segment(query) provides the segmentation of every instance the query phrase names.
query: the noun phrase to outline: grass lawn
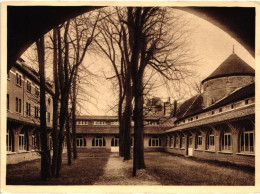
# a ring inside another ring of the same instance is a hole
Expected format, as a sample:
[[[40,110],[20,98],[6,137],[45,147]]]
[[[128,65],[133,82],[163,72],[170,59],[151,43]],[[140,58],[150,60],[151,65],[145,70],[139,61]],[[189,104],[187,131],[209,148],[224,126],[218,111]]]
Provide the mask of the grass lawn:
[[[235,165],[224,163],[212,161],[212,162],[197,159],[193,158],[187,158],[180,156],[164,153],[160,153],[159,155],[155,153],[145,153],[146,159],[145,158],[146,165],[146,169],[147,173],[148,173],[156,178],[156,180],[164,185],[255,185],[255,175],[254,168],[247,167],[243,167]]]
[[[78,159],[70,166],[66,164],[66,155],[63,156],[63,164],[60,178],[52,178],[46,181],[40,181],[40,159],[36,160],[17,164],[9,165],[8,164],[7,169],[6,184],[9,185],[90,185],[94,183],[99,177],[103,175],[103,169],[107,162],[110,153],[80,153]]]
[[[40,160],[31,161],[7,166],[7,184],[10,185],[94,185],[92,184],[99,185],[255,185],[255,172],[254,168],[246,167],[213,161],[212,162],[198,159],[185,157],[161,152],[145,152],[145,159],[146,169],[136,171],[138,176],[132,178],[132,160],[124,163],[122,159],[118,157],[118,153],[89,153],[79,153],[79,158],[70,166],[66,165],[66,156],[63,156],[63,164],[60,178],[52,178],[44,182],[40,180]]]

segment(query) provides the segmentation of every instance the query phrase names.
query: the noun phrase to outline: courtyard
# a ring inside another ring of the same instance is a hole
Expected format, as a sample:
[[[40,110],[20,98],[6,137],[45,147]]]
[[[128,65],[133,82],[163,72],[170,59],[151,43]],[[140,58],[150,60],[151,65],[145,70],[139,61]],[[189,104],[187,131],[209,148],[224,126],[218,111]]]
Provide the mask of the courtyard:
[[[61,172],[61,176],[58,178],[52,178],[46,181],[41,181],[39,176],[40,168],[40,159],[7,166],[6,184],[9,185],[238,185],[255,185],[255,169],[250,167],[240,166],[222,162],[208,161],[160,152],[145,152],[145,157],[146,169],[138,170],[136,177],[132,177],[132,160],[128,161],[123,161],[118,155],[118,153],[100,152],[86,152],[82,153],[79,153],[79,157],[70,167],[66,163],[66,155],[63,156],[63,166]]]

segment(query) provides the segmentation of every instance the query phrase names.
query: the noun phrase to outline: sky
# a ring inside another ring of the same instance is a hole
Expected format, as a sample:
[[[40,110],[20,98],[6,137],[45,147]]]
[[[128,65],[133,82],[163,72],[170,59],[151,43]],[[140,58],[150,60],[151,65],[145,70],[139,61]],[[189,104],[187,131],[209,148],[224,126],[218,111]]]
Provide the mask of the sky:
[[[233,51],[233,45],[234,47],[234,52],[247,63],[255,69],[255,60],[243,46],[242,46],[228,34],[212,24],[194,15],[184,12],[185,19],[189,21],[187,28],[189,29],[189,43],[192,50],[192,54],[196,56],[197,62],[194,68],[198,75],[198,80],[202,81],[204,79],[214,71]],[[95,89],[89,85],[84,86],[92,97],[88,102],[83,103],[83,107],[80,110],[81,114],[104,115],[114,115],[117,113],[113,111],[108,111],[112,107],[113,107],[116,101],[116,93],[112,86],[111,81],[104,78],[104,75],[111,75],[111,66],[105,58],[88,53],[84,61],[84,65],[88,67],[92,73],[98,75],[98,79],[90,78],[95,84]],[[172,101],[177,97],[172,95],[163,87],[156,89],[151,96],[156,96],[166,100],[170,96]],[[182,101],[194,95],[194,92],[188,92],[182,100]]]

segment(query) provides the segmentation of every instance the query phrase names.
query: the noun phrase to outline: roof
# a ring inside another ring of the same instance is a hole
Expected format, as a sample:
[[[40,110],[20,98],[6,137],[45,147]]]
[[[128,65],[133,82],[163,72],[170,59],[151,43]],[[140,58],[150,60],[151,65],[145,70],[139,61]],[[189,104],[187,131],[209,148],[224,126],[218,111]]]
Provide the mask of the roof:
[[[246,86],[236,90],[232,93],[224,98],[213,105],[209,107],[203,109],[203,96],[201,95],[197,95],[184,102],[179,108],[177,112],[177,118],[176,122],[182,119],[184,119],[190,116],[211,110],[225,105],[233,102],[241,100],[246,98],[255,96],[255,83],[253,83]]]
[[[202,94],[194,96],[187,100],[183,103],[181,104],[176,113],[176,117],[179,119],[180,118],[186,117],[188,115],[192,114],[193,112],[197,112],[197,110],[201,110],[202,109],[203,99]]]
[[[255,70],[244,61],[237,55],[233,53],[214,71],[208,77],[201,82],[203,83],[211,79],[222,77],[238,75],[249,75],[254,76],[255,74]]]
[[[36,83],[39,84],[40,84],[39,75],[34,69],[25,64],[23,59],[21,58],[13,65],[16,65],[14,66],[20,70]],[[53,88],[52,90],[52,86],[46,79],[46,90],[52,95],[54,95]]]

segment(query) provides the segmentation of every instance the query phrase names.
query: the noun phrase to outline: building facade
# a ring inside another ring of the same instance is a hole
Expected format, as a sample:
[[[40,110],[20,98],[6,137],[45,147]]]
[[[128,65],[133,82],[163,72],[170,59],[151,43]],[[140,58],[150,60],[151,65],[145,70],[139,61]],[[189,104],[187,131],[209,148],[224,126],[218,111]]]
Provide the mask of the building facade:
[[[255,78],[255,71],[247,64],[235,54],[233,53],[209,76],[202,81],[203,93],[195,96],[191,98],[182,104],[177,111],[175,125],[172,129],[165,131],[165,151],[168,152],[205,159],[216,160],[251,166],[255,166]]]
[[[31,68],[27,66],[23,60],[19,59],[16,63],[11,69],[8,73],[7,78],[7,122],[6,141],[7,163],[8,164],[35,159],[40,157],[37,150],[39,150],[40,144],[39,132],[40,122],[39,118],[40,116],[40,97],[39,76],[37,72]],[[49,131],[51,131],[52,125],[53,104],[52,99],[53,93],[51,85],[48,82],[46,85],[46,112],[47,126]],[[49,138],[49,144],[51,144],[51,138]]]
[[[210,160],[224,161],[241,165],[255,166],[255,71],[233,52],[212,74],[202,81],[203,92],[189,99],[178,106],[176,101],[172,104],[169,102],[163,102],[158,98],[148,99],[144,106],[146,113],[144,124],[144,151],[162,151]],[[37,151],[40,145],[39,136],[39,82],[38,75],[35,71],[24,64],[24,61],[19,60],[8,73],[7,90],[7,127],[6,140],[7,164],[39,158]],[[84,152],[90,150],[117,152],[119,151],[119,124],[117,116],[102,116],[78,115],[76,118],[76,137],[78,150]],[[52,103],[52,90],[51,85],[47,84],[46,89],[47,125],[50,133],[52,126],[52,114],[53,110]],[[132,123],[131,134],[133,143],[133,121]],[[49,134],[49,146],[51,149],[51,137]]]
[[[78,149],[82,151],[85,149],[102,149],[106,151],[117,152],[119,151],[119,124],[117,116],[78,116],[76,122],[77,144]],[[147,151],[154,151],[163,150],[163,132],[170,129],[173,125],[172,122],[166,121],[168,122],[163,122],[164,118],[156,116],[156,117],[149,116],[145,118],[144,129],[144,149]],[[132,121],[131,134],[131,146],[133,146],[133,140],[134,142],[133,133],[134,132],[133,127],[134,123]]]
[[[149,116],[145,118],[144,129],[144,145],[145,151],[155,151],[162,150],[166,152],[178,154],[211,160],[223,161],[243,165],[255,166],[255,71],[239,57],[233,53],[209,76],[202,81],[203,92],[191,98],[180,105],[177,110],[170,103],[164,103],[163,111],[164,115],[158,113],[158,106],[151,109],[153,117]],[[118,151],[119,141],[119,130],[117,117],[101,116],[78,116],[76,129],[77,135],[77,147],[83,149],[91,149],[102,148],[109,151]],[[167,104],[172,111],[172,114],[165,115],[166,112],[169,113],[169,109],[164,109]],[[161,104],[157,99],[155,104]],[[168,120],[170,115],[175,116]],[[163,122],[166,118],[167,122]]]

